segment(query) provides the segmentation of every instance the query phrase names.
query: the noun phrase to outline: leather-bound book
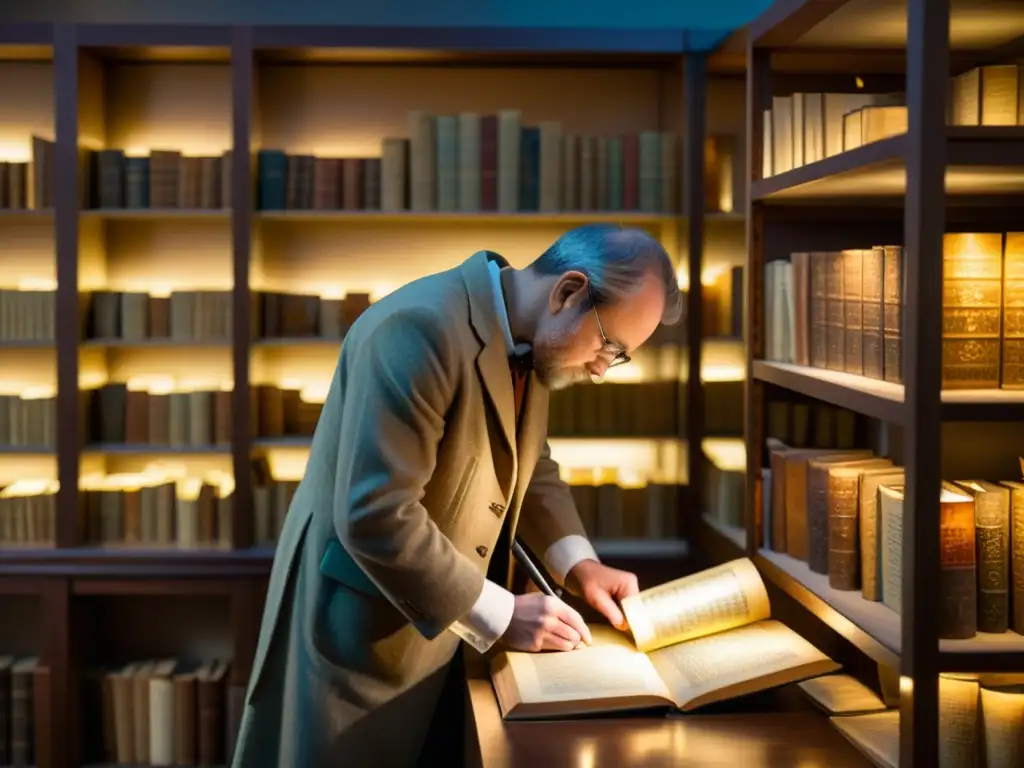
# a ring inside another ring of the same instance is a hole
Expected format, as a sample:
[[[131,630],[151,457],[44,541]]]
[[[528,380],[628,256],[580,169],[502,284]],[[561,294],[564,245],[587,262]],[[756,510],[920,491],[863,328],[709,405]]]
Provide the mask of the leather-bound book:
[[[593,537],[598,536],[597,517],[596,491],[593,481],[593,471],[585,468],[571,468],[568,473],[568,481],[575,505],[585,529],[589,536]]]
[[[213,406],[213,442],[218,445],[229,445],[233,438],[233,392],[228,389],[222,389],[213,394],[214,401]]]
[[[845,368],[845,321],[844,261],[842,252],[828,252],[826,258],[826,368],[842,372]]]
[[[977,631],[991,633],[1003,633],[1009,629],[1010,571],[1010,489],[1003,485],[999,485],[980,480],[957,481],[959,487],[969,492],[974,498],[978,596],[977,613]]]
[[[146,391],[138,390],[127,390],[125,397],[125,442],[131,444],[147,444],[149,440],[149,395]]]
[[[1012,588],[1011,601],[1012,612],[1011,629],[1019,634],[1024,634],[1024,482],[1004,481],[1003,483],[1010,491],[1010,516],[1011,520],[1010,549],[1010,563]]]
[[[860,375],[864,374],[863,333],[863,285],[864,259],[862,250],[847,250],[842,252],[843,274],[844,347],[844,372]]]
[[[985,233],[946,233],[943,239],[943,303],[942,386],[947,389],[964,388],[999,388],[1002,318],[1002,235]]]
[[[180,766],[196,765],[197,759],[197,681],[195,672],[182,672],[173,675],[174,695],[174,738],[173,742],[174,764]]]
[[[975,637],[977,630],[977,567],[975,511],[974,498],[967,492],[951,483],[944,482],[941,491],[939,509],[940,541],[940,572],[938,590],[940,604],[939,617],[939,637],[943,639],[965,639]]]
[[[883,313],[883,287],[884,251],[880,246],[862,251],[862,299],[861,308],[863,375],[881,381],[884,377],[884,336]]]
[[[799,560],[807,561],[809,552],[810,515],[811,500],[809,477],[809,462],[818,459],[830,458],[837,461],[868,458],[872,455],[869,450],[851,452],[826,449],[795,450],[785,455],[782,473],[776,473],[773,465],[773,494],[782,492],[784,505],[786,553]],[[827,509],[824,505],[827,491],[827,474],[822,478],[821,521],[820,526],[823,531],[827,530]],[[827,542],[824,562],[827,569]],[[781,478],[782,490],[776,490]],[[776,511],[773,507],[773,520]]]
[[[274,385],[265,384],[256,387],[259,417],[259,427],[256,434],[260,437],[279,437],[285,435],[284,424],[283,391]]]
[[[198,748],[198,756],[197,765],[202,766],[215,766],[224,763],[225,713],[228,662],[220,661],[202,668],[197,676]]]
[[[352,326],[362,313],[370,307],[371,303],[370,294],[363,292],[351,292],[345,294],[344,301],[344,315],[345,321],[344,326],[346,330]]]
[[[314,185],[313,208],[320,210],[335,210],[340,208],[341,179],[341,160],[337,158],[317,157],[315,161],[314,174]]]
[[[1008,389],[1024,389],[1024,232],[1006,233],[1003,280],[1002,337],[1002,372],[1001,387]]]
[[[903,249],[897,246],[885,246],[883,250],[883,371],[884,381],[903,384],[902,367],[902,344],[904,307],[905,303],[905,279]]]
[[[601,470],[598,474],[598,479],[596,486],[597,526],[600,538],[622,538],[624,531],[622,489],[618,482],[615,470]]]
[[[319,296],[307,294],[284,294],[281,299],[280,307],[281,315],[281,335],[287,338],[294,337],[314,337],[318,334],[319,322]]]
[[[839,454],[811,459],[807,464],[806,534],[807,538],[807,563],[811,571],[822,574],[829,574],[829,538],[830,496],[830,469],[835,465],[869,468],[892,465],[889,459],[869,458],[860,458]]]

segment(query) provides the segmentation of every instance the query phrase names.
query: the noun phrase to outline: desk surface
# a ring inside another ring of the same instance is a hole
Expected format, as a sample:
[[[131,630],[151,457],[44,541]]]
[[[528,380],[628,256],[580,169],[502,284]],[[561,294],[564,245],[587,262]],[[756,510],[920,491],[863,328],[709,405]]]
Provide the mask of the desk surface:
[[[570,768],[618,768],[622,766],[708,768],[871,768],[871,763],[848,743],[819,711],[743,712],[720,714],[695,714],[682,717],[601,719],[502,723],[493,690],[480,661],[467,658],[466,663],[471,727],[475,726],[476,743],[472,746],[484,768],[536,768],[549,765]]]

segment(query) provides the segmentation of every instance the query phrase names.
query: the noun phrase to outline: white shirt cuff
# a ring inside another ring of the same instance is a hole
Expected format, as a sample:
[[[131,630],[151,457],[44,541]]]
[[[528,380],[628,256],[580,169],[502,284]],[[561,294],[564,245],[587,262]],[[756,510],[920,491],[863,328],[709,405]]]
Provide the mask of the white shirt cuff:
[[[564,586],[566,577],[573,567],[583,560],[591,559],[600,562],[596,552],[588,538],[584,536],[573,534],[557,540],[550,546],[544,556],[544,563],[546,568],[559,584]]]
[[[462,639],[483,655],[505,633],[511,621],[515,604],[515,598],[513,594],[493,581],[485,580],[481,593],[471,610],[449,628]]]

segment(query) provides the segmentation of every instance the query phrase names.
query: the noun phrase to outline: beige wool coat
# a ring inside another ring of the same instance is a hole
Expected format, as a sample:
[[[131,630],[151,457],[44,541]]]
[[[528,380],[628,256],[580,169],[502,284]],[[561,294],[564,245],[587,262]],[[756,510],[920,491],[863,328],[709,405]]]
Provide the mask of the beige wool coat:
[[[497,254],[479,251],[458,267],[409,284],[369,307],[347,335],[313,441],[305,476],[295,494],[278,543],[234,761],[236,768],[287,768],[415,765],[447,668],[461,640],[447,628],[475,605],[494,550],[511,542],[499,540],[505,515],[533,552],[541,553],[562,536],[586,533],[547,446],[548,391],[531,376],[516,435],[511,373],[486,263]]]

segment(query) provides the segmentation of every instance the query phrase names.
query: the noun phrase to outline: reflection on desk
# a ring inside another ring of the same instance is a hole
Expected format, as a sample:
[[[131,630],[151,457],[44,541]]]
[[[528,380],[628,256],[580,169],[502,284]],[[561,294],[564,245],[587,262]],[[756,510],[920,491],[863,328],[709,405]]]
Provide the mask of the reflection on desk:
[[[599,718],[536,722],[502,722],[493,689],[479,658],[466,658],[469,699],[470,764],[490,768],[535,768],[548,765],[575,768],[665,767],[708,768],[871,768],[871,763],[846,742],[825,716],[815,711],[749,712],[745,711],[660,718]]]

